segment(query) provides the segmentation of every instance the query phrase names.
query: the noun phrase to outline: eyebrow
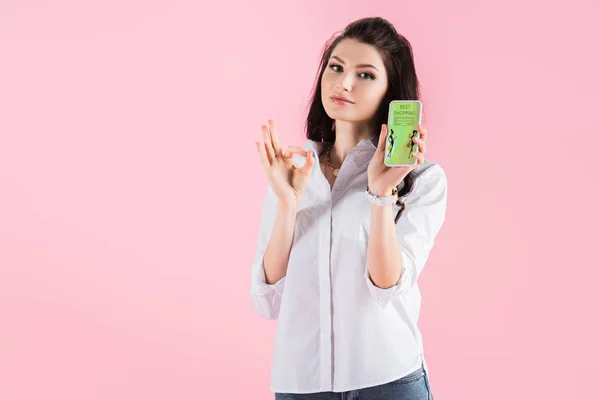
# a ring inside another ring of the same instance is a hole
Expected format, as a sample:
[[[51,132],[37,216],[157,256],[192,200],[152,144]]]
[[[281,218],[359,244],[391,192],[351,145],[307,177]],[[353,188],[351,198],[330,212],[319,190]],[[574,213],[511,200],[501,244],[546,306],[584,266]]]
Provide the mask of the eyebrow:
[[[358,68],[363,68],[367,67],[368,68],[372,68],[378,71],[379,71],[376,67],[370,64],[360,64],[355,66]],[[332,56],[331,58],[338,60],[340,63],[345,64],[345,63],[340,57],[336,56]]]

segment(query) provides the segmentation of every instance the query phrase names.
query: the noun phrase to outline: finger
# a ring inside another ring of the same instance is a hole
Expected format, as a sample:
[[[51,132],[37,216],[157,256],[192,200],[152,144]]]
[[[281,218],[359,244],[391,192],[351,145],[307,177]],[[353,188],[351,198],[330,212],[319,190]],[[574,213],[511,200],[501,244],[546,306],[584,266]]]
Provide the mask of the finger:
[[[427,129],[422,127],[422,126],[420,123],[418,126],[419,136],[424,140],[426,140],[427,134]]]
[[[265,148],[268,159],[270,163],[274,160],[275,156],[275,154],[268,129],[264,124],[261,128],[262,128],[262,134],[265,145]]]
[[[387,126],[386,124],[382,124],[382,128],[380,133],[379,140],[377,148],[378,151],[384,151],[385,149],[385,145],[387,133]]]
[[[425,141],[416,137],[412,139],[418,146],[419,151],[423,153],[425,153],[427,148],[426,145]]]
[[[258,152],[264,169],[265,169],[269,168],[271,164],[267,158],[265,151],[264,146],[262,146],[260,142],[255,142],[256,147]]]
[[[308,151],[310,152],[307,152],[306,162],[304,166],[300,170],[307,174],[311,171],[315,163],[315,160],[312,151]]]
[[[285,158],[290,158],[294,154],[302,155],[302,156],[306,157],[307,155],[307,151],[303,148],[299,146],[288,146],[284,155]]]
[[[423,164],[425,160],[424,158],[424,154],[419,152],[415,152],[413,153],[412,153],[414,158],[417,160],[417,165],[421,165]]]
[[[273,120],[269,120],[269,129],[273,146],[274,151],[276,155],[280,155],[282,154],[281,149],[279,138],[276,130],[274,121]]]

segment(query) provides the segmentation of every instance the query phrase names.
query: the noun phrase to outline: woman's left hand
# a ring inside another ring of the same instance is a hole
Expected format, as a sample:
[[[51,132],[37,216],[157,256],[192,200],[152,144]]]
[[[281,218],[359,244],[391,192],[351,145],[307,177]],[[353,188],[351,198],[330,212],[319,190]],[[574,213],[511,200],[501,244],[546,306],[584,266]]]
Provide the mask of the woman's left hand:
[[[417,165],[411,166],[389,167],[384,164],[385,147],[387,136],[387,125],[383,124],[379,139],[378,146],[374,155],[368,167],[368,185],[371,192],[380,196],[388,196],[392,194],[392,189],[396,187],[407,175],[419,165],[423,164],[425,160],[427,130],[418,125],[419,136],[412,139],[418,146],[418,151],[413,154],[417,161]]]

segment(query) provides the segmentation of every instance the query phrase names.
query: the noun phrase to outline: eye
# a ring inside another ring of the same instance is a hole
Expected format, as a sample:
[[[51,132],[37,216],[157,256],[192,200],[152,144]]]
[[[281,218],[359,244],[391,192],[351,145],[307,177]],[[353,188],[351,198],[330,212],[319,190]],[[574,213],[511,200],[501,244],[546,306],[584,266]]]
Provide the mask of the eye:
[[[362,72],[364,73],[360,73],[359,76],[364,79],[367,79],[374,80],[375,78],[372,74],[367,72]],[[334,64],[330,64],[329,67],[330,68],[334,71],[336,72],[340,72],[342,71],[342,67],[340,65]],[[338,68],[340,69],[335,69]]]
[[[339,72],[339,71],[335,69],[336,67],[340,68],[341,71],[341,66],[340,66],[336,64],[330,64],[329,67],[334,70],[334,71]]]

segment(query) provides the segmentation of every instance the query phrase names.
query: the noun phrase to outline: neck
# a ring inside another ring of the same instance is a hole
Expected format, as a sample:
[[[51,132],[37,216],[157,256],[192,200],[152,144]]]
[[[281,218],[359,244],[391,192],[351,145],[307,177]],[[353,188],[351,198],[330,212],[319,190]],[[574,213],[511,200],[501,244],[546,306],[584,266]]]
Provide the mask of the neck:
[[[376,135],[376,132],[373,126],[370,122],[354,122],[340,121],[336,120],[335,124],[336,138],[330,154],[331,161],[335,167],[341,165],[348,154],[359,142],[365,139],[369,139]]]

